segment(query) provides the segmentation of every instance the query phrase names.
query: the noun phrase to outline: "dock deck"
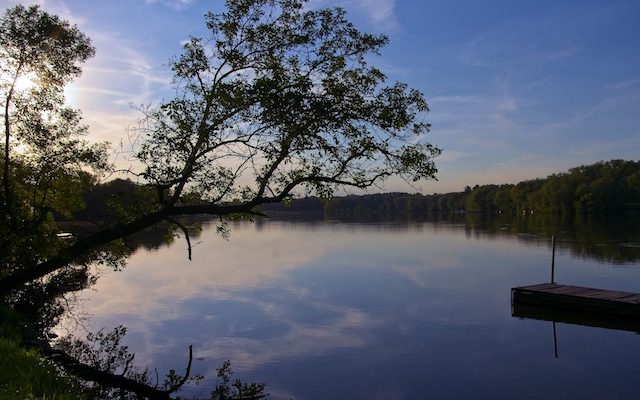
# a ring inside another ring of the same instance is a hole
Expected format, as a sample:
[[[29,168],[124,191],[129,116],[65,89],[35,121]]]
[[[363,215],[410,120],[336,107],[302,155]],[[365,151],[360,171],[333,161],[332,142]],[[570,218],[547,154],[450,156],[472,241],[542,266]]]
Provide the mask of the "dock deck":
[[[640,294],[625,292],[548,283],[529,286],[512,288],[512,305],[526,305],[544,307],[551,307],[574,311],[587,314],[601,314],[632,317],[640,317]]]

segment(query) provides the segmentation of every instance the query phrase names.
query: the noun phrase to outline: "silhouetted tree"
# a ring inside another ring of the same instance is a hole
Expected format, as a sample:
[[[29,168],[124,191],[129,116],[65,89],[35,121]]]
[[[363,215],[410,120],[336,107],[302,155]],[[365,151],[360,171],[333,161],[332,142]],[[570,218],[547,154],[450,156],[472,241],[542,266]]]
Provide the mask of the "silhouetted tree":
[[[56,207],[63,212],[73,206],[73,197],[69,196],[67,181],[83,177],[82,165],[98,168],[104,168],[105,155],[103,146],[90,146],[79,138],[86,133],[86,127],[81,124],[79,112],[64,106],[63,86],[81,72],[78,64],[85,61],[95,53],[89,39],[75,27],[57,17],[41,11],[37,6],[26,7],[19,5],[6,11],[0,22],[0,92],[3,109],[4,131],[2,170],[2,208],[11,224],[15,227],[24,216],[24,210],[17,210],[28,194],[31,198],[28,205],[32,214],[25,218],[40,219],[44,218],[49,208]],[[19,194],[20,198],[16,198],[16,191],[28,192]]]
[[[0,167],[2,171],[2,186],[0,195],[0,280],[9,279],[28,268],[57,255],[65,246],[65,242],[55,235],[59,229],[54,220],[53,215],[68,215],[82,207],[83,193],[96,179],[88,171],[100,172],[107,168],[105,145],[88,145],[82,138],[87,129],[81,122],[79,111],[64,106],[63,86],[80,73],[79,64],[93,55],[94,51],[89,39],[74,26],[33,6],[27,7],[18,5],[7,10],[0,20],[0,98],[2,102],[4,129]],[[42,331],[55,322],[63,308],[58,298],[63,292],[81,289],[92,281],[88,272],[89,258],[79,259],[59,267],[44,281],[22,283],[13,294],[11,301],[16,308],[29,309],[40,317],[31,327],[36,331]]]

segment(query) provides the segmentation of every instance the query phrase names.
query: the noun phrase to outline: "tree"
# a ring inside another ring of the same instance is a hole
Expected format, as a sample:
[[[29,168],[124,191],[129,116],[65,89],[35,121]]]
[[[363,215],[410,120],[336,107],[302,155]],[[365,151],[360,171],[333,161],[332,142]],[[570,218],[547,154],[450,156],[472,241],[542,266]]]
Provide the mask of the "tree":
[[[82,207],[83,192],[96,180],[95,174],[107,169],[106,145],[100,143],[92,145],[82,139],[88,128],[82,124],[80,112],[64,105],[64,85],[82,72],[79,65],[95,53],[90,40],[74,26],[33,6],[27,7],[19,5],[7,10],[0,19],[0,93],[4,133],[1,148],[0,233],[0,279],[10,278],[20,271],[57,255],[67,244],[56,235],[60,230],[54,219],[59,216],[67,216]],[[48,343],[44,339],[66,309],[63,295],[85,288],[95,280],[89,269],[98,254],[89,252],[58,268],[44,279],[26,282],[3,299],[0,307],[4,313],[8,304],[19,322],[13,322],[20,327],[20,338],[25,346],[29,343]],[[2,325],[7,322],[3,314]]]
[[[0,20],[0,95],[2,100],[4,135],[0,165],[2,172],[2,188],[0,192],[0,279],[10,278],[17,272],[55,256],[66,244],[56,236],[58,230],[53,215],[67,215],[82,206],[82,192],[94,179],[89,170],[100,171],[107,168],[105,145],[89,145],[82,137],[88,129],[81,123],[80,112],[64,106],[63,86],[80,73],[79,64],[95,54],[90,40],[74,26],[33,6],[29,7],[19,5],[7,10]],[[90,281],[87,271],[89,260],[77,260],[73,263],[62,264],[44,284],[26,282],[12,298],[14,306],[37,308],[42,321],[55,320],[62,307],[53,300],[63,291],[83,287]]]
[[[418,120],[427,109],[427,104],[420,93],[400,83],[382,88],[385,77],[379,70],[367,65],[366,55],[377,52],[387,41],[386,37],[362,34],[347,21],[343,10],[302,11],[303,1],[280,0],[227,2],[228,11],[220,15],[208,14],[206,18],[211,35],[208,39],[192,38],[184,52],[173,64],[179,97],[146,112],[145,125],[140,128],[146,139],[138,156],[146,167],[141,176],[159,189],[161,205],[169,206],[178,205],[187,192],[194,192],[214,205],[239,197],[247,205],[284,200],[300,184],[313,192],[329,195],[337,184],[365,188],[392,174],[402,174],[411,179],[432,178],[435,170],[432,159],[439,151],[429,144],[408,144],[428,130],[429,125]]]
[[[69,205],[69,197],[65,197],[66,201],[50,198],[61,191],[51,187],[63,179],[81,175],[81,164],[100,168],[104,167],[104,146],[89,146],[78,138],[86,132],[86,127],[81,124],[79,112],[64,106],[63,86],[80,73],[79,63],[84,62],[95,53],[89,39],[74,26],[42,11],[36,6],[26,7],[19,5],[8,10],[0,22],[0,92],[2,97],[4,122],[2,206],[14,229],[18,222],[20,205],[14,191],[29,190],[32,200],[29,205],[32,213],[28,218],[43,219],[52,205],[66,211]]]
[[[514,203],[513,199],[511,195],[511,190],[514,185],[507,184],[499,186],[499,187],[494,197],[494,204],[499,212],[503,212],[511,215],[514,211]]]
[[[55,255],[61,243],[55,236],[56,229],[51,220],[52,213],[68,214],[81,206],[81,192],[94,178],[86,172],[86,167],[101,170],[106,168],[105,145],[90,145],[81,139],[88,129],[82,124],[79,111],[64,106],[63,86],[80,73],[79,64],[93,55],[94,51],[89,39],[74,26],[42,11],[36,6],[26,7],[19,5],[6,11],[0,22],[0,93],[3,107],[4,137],[2,148],[2,190],[0,194],[0,208],[3,218],[0,222],[0,247],[4,248],[0,260],[0,278],[26,266]]]
[[[300,190],[327,197],[338,187],[348,186],[366,189],[393,175],[399,175],[410,181],[433,178],[436,172],[434,160],[441,150],[422,140],[430,126],[423,120],[428,106],[421,93],[402,83],[385,84],[386,76],[367,61],[387,43],[387,37],[361,33],[346,19],[345,11],[339,8],[315,11],[306,9],[304,0],[242,0],[226,2],[227,12],[206,15],[209,38],[192,38],[171,65],[175,75],[176,98],[154,107],[143,108],[144,117],[139,127],[142,144],[137,155],[144,168],[138,175],[157,195],[156,203],[147,212],[70,243],[53,255],[30,265],[26,265],[0,281],[0,293],[7,293],[59,269],[89,252],[127,235],[178,215],[207,214],[223,217],[239,213],[254,213],[257,205],[283,201]]]

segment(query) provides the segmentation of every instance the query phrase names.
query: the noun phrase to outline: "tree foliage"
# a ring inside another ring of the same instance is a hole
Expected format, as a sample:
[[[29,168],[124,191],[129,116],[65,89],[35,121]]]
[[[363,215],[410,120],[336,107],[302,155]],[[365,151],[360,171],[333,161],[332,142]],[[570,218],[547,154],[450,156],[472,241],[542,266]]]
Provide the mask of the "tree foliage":
[[[247,205],[284,200],[296,187],[304,186],[307,191],[325,196],[332,193],[336,186],[345,185],[366,188],[391,175],[399,174],[410,180],[432,178],[436,171],[433,160],[440,150],[420,140],[430,127],[422,120],[428,106],[421,93],[401,83],[385,85],[385,75],[366,61],[387,43],[387,37],[361,33],[347,20],[343,9],[303,10],[304,1],[288,0],[245,0],[227,2],[227,11],[222,14],[207,14],[206,19],[209,37],[191,39],[184,47],[184,53],[171,63],[179,96],[154,108],[144,110],[146,117],[140,131],[145,139],[138,154],[145,167],[142,176],[151,184],[159,188],[163,205],[179,205],[187,193],[193,193],[213,204],[240,199]]]
[[[40,10],[38,6],[26,7],[19,5],[7,10],[0,22],[0,94],[3,108],[4,135],[2,168],[3,172],[2,199],[1,206],[14,231],[20,221],[29,220],[42,221],[52,209],[65,213],[78,206],[73,200],[77,198],[77,193],[70,193],[72,185],[66,185],[66,181],[87,179],[82,167],[87,166],[99,169],[106,168],[105,149],[103,145],[90,145],[82,139],[88,128],[82,124],[79,111],[64,106],[64,85],[80,74],[81,70],[78,64],[93,56],[94,50],[89,39],[75,27],[57,17]]]
[[[2,172],[2,186],[0,196],[0,280],[57,255],[67,243],[56,234],[60,231],[53,217],[71,214],[81,208],[84,192],[94,183],[95,177],[87,171],[101,172],[107,168],[105,145],[89,145],[83,138],[88,129],[81,123],[80,111],[71,109],[64,104],[64,85],[80,73],[79,64],[93,55],[94,51],[89,39],[74,26],[33,6],[27,7],[19,5],[7,10],[0,20],[0,98],[2,102],[4,130],[0,168]],[[93,259],[88,252],[84,257],[63,265],[45,280],[26,282],[9,299],[14,309],[29,317],[29,335],[44,335],[65,309],[62,295],[85,287],[94,281],[87,269]]]
[[[88,171],[100,172],[107,168],[105,144],[91,145],[83,137],[88,130],[82,123],[79,111],[64,105],[64,85],[80,73],[79,64],[95,54],[90,40],[74,26],[33,6],[27,7],[18,5],[7,10],[0,20],[0,97],[4,132],[0,165],[2,172],[2,185],[0,196],[0,280],[57,255],[66,244],[57,234],[59,229],[53,216],[71,214],[82,207],[83,192],[95,182],[95,176]],[[33,335],[43,332],[56,322],[64,307],[59,297],[66,292],[82,289],[93,280],[87,270],[90,260],[89,253],[85,257],[63,265],[44,281],[25,282],[11,298],[14,308],[38,317],[31,326]]]

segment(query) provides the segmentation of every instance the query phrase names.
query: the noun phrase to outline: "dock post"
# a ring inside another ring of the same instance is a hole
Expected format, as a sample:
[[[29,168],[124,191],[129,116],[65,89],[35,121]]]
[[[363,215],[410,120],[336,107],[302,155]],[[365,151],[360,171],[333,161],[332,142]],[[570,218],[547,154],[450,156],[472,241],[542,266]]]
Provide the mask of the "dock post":
[[[554,321],[552,322],[553,330],[553,337],[554,351],[554,355],[557,360],[558,357],[557,336],[556,333],[556,322]]]
[[[552,235],[552,253],[551,272],[551,283],[555,283],[555,239],[555,235]]]

